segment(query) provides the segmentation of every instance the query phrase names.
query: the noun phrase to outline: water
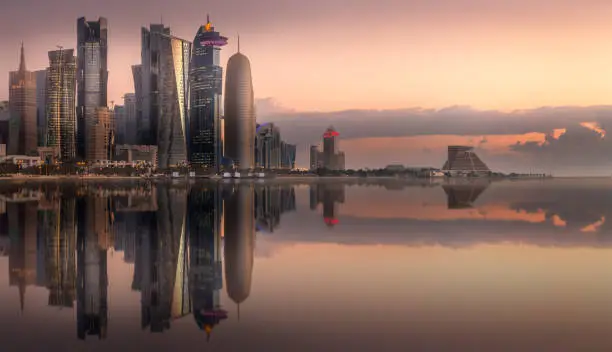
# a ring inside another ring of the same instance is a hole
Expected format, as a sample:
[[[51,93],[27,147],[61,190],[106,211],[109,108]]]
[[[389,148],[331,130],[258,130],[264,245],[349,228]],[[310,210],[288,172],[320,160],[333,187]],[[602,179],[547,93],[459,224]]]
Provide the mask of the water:
[[[319,351],[323,350],[460,351],[609,351],[612,347],[612,222],[612,179],[560,180],[543,181],[405,184],[397,181],[359,182],[343,181],[218,184],[150,184],[142,182],[28,183],[1,183],[0,188],[0,332],[4,351],[43,350],[166,350],[180,348],[217,351],[262,350]]]

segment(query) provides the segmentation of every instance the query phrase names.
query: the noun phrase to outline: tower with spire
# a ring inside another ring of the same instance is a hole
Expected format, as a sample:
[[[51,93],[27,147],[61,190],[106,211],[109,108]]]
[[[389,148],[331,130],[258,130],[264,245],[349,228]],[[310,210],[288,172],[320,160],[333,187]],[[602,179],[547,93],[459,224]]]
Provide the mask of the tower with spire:
[[[222,85],[223,69],[220,62],[220,49],[227,44],[227,38],[216,31],[207,13],[205,24],[200,26],[194,39],[189,75],[190,93],[190,104],[189,119],[187,125],[187,133],[188,159],[190,163],[214,171],[219,171],[222,157],[221,118],[221,98],[223,89]]]
[[[7,152],[10,155],[35,155],[37,151],[38,141],[37,129],[36,100],[36,76],[34,72],[27,71],[24,45],[22,41],[20,52],[19,66],[18,70],[9,73],[9,108],[10,112],[9,131],[9,138]]]

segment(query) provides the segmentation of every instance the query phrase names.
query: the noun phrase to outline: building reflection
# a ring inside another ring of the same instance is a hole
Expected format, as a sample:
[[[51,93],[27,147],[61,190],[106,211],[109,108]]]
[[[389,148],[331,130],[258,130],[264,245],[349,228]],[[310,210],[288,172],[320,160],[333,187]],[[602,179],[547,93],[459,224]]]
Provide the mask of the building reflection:
[[[339,223],[338,203],[344,203],[345,199],[345,184],[341,183],[315,183],[314,185],[310,185],[310,210],[317,210],[318,205],[322,203],[324,223],[331,228]]]
[[[236,304],[239,318],[239,306],[250,296],[254,254],[255,230],[255,221],[254,217],[255,211],[254,186],[251,184],[237,184],[230,189],[227,197],[224,202],[224,249],[226,288],[229,298]]]
[[[442,187],[447,197],[447,209],[459,209],[472,208],[475,201],[489,186],[491,182],[484,180],[470,182],[468,181],[447,183],[443,184]]]
[[[214,328],[229,316],[220,299],[225,281],[226,294],[236,306],[238,319],[240,306],[248,299],[251,290],[256,228],[271,233],[280,225],[281,213],[296,210],[295,192],[292,186],[258,186],[248,183],[190,186],[186,184],[137,184],[123,187],[92,183],[72,184],[25,185],[0,193],[0,254],[9,256],[9,284],[19,291],[21,310],[25,309],[26,286],[34,285],[48,289],[48,305],[63,308],[75,308],[77,338],[82,339],[92,336],[102,339],[106,338],[110,324],[108,300],[108,261],[112,251],[123,251],[123,261],[135,265],[131,289],[140,292],[141,327],[155,334],[171,328],[172,321],[190,316],[209,339]]]

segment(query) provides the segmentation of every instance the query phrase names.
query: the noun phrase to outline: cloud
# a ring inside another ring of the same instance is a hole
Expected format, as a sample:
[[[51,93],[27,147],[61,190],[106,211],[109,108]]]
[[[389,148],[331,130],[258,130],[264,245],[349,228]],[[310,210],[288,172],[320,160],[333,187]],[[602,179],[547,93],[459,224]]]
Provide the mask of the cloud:
[[[542,172],[552,172],[564,174],[609,174],[612,170],[612,139],[605,134],[606,126],[612,125],[612,106],[570,107],[545,107],[534,109],[505,112],[496,110],[479,110],[464,106],[453,106],[438,110],[417,108],[396,110],[350,110],[324,113],[320,112],[300,112],[285,110],[263,109],[258,116],[258,121],[275,122],[280,127],[285,140],[298,145],[298,165],[308,165],[308,145],[319,144],[322,133],[327,126],[332,125],[341,133],[341,146],[346,153],[347,167],[358,167],[369,166],[382,167],[393,162],[402,162],[420,164],[431,159],[430,165],[437,166],[444,160],[444,149],[448,144],[461,143],[476,147],[483,156],[487,156],[486,162],[506,171],[527,171],[537,167]],[[433,160],[425,154],[439,154],[440,158]],[[267,99],[265,105],[278,106]],[[393,148],[402,148],[401,153]]]

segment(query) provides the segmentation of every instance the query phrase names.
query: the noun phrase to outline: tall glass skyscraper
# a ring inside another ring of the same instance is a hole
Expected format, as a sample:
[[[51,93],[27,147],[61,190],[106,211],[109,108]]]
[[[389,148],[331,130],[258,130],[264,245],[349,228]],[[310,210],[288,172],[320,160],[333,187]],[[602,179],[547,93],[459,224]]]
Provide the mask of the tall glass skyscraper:
[[[10,114],[8,155],[23,155],[36,153],[37,144],[36,97],[36,74],[26,70],[24,49],[22,44],[21,50],[20,63],[18,71],[9,72],[9,108]]]
[[[76,78],[76,60],[73,49],[65,50],[62,49],[49,52],[50,67],[47,70],[47,92],[46,96],[47,116],[47,146],[52,147],[58,147],[60,152],[59,158],[63,161],[73,161],[76,156],[76,125],[75,106]]]
[[[186,130],[189,104],[189,64],[191,53],[191,42],[170,35],[170,29],[161,25],[151,24],[150,29],[142,28],[141,66],[133,67],[135,87],[139,118],[140,144],[153,145],[158,145],[158,164],[161,169],[181,164],[187,160]]]
[[[190,86],[190,104],[189,121],[187,130],[188,146],[188,156],[190,163],[199,165],[218,171],[222,156],[222,148],[220,132],[220,116],[222,89],[222,80],[223,70],[220,64],[220,53],[221,47],[227,44],[227,39],[216,32],[207,15],[207,23],[199,28],[194,40],[191,60],[189,80]]]
[[[107,107],[107,82],[108,78],[107,63],[108,48],[107,43],[107,19],[101,18],[97,21],[88,21],[84,17],[77,19],[77,85],[78,89],[77,120],[77,154],[80,159],[90,159],[101,151],[87,149],[93,144],[87,144],[86,139],[89,134],[88,129],[93,128],[99,124],[97,116],[97,109],[101,107]]]

